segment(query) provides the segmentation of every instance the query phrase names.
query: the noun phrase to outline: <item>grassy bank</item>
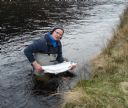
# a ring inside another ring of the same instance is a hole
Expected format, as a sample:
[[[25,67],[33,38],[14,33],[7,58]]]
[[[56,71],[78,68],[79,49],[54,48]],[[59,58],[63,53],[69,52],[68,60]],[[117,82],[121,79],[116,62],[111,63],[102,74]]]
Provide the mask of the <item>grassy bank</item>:
[[[79,81],[75,88],[72,91],[65,93],[63,108],[128,108],[128,9],[126,9],[120,18],[120,23],[117,27],[117,29],[113,32],[113,36],[112,39],[111,39],[103,50],[101,54],[96,57],[96,58],[92,60],[92,64],[91,66],[92,70],[92,74],[90,80],[83,80]]]

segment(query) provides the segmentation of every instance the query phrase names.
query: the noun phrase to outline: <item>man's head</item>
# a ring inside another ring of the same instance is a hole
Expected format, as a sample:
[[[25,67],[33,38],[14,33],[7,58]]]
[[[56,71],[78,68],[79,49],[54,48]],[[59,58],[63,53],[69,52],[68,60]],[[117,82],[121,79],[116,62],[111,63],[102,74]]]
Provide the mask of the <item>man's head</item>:
[[[55,40],[60,40],[62,37],[64,33],[64,29],[62,28],[57,27],[59,28],[54,28],[51,32],[52,35]]]

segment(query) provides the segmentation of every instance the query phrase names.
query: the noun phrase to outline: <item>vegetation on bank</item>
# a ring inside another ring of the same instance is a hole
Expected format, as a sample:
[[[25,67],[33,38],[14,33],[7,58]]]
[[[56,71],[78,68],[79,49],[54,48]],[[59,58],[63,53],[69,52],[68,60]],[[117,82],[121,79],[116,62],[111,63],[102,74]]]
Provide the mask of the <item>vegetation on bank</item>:
[[[65,108],[128,108],[128,9],[125,9],[125,10],[121,17],[120,18],[120,23],[117,27],[117,29],[113,32],[113,36],[112,39],[111,39],[103,50],[101,54],[96,57],[96,58],[92,60],[92,74],[90,80],[83,80],[79,81],[75,88],[72,91],[65,93],[64,102],[62,107]]]

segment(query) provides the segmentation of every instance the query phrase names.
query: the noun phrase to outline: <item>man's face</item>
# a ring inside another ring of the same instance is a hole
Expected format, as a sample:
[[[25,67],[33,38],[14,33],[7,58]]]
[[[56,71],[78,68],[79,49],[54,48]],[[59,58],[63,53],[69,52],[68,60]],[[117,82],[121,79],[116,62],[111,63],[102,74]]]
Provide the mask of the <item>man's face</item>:
[[[52,34],[54,39],[56,40],[60,40],[62,38],[63,34],[63,30],[59,29],[57,29],[52,33],[54,34]]]

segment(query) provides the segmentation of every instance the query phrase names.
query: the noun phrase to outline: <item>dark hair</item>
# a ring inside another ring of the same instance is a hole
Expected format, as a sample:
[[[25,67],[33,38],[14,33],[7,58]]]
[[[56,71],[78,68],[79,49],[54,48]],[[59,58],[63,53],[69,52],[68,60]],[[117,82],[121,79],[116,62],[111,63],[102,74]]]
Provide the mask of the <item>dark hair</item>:
[[[50,32],[51,34],[57,29],[61,29],[63,32],[64,34],[64,29],[60,27],[61,28],[58,27],[56,28],[55,28]]]

